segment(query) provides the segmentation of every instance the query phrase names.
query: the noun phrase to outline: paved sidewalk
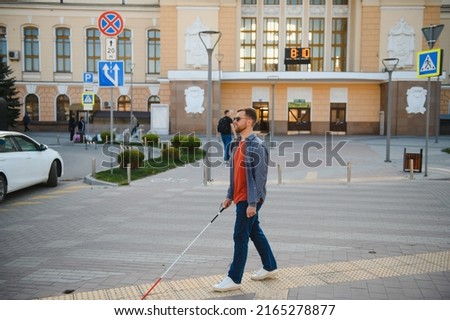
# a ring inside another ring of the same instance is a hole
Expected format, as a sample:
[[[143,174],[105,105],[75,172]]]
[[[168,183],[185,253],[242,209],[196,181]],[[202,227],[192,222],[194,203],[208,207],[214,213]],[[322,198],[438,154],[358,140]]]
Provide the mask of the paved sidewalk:
[[[325,149],[320,149],[319,144],[325,145],[325,137],[283,137],[284,141],[293,140],[293,147],[271,149],[272,158],[276,164],[269,169],[268,198],[260,212],[262,224],[276,255],[281,272],[277,279],[255,283],[249,278],[250,271],[260,269],[259,257],[251,244],[242,290],[216,294],[210,287],[225,276],[232,256],[232,230],[234,215],[232,207],[222,213],[150,294],[146,299],[450,299],[450,155],[441,152],[441,148],[450,147],[450,137],[441,137],[438,144],[430,141],[427,178],[423,173],[415,173],[413,181],[403,169],[403,148],[416,153],[423,145],[423,138],[392,138],[391,163],[385,163],[385,138],[334,136],[332,146],[336,147],[340,141],[349,140],[338,152],[345,163],[351,162],[350,183],[347,167],[338,165],[336,158],[327,167]],[[212,170],[212,182],[204,187],[201,167],[188,166],[134,182],[126,187],[90,186],[77,181],[67,181],[45,195],[31,196],[25,201],[0,204],[0,299],[139,299],[172,263],[215,215],[224,196],[228,177],[228,168],[222,164]],[[305,154],[305,144],[311,141],[319,142]],[[304,165],[317,160],[323,160],[322,164],[315,168]],[[301,164],[290,167],[299,151]],[[62,294],[67,290],[76,290],[69,294]]]

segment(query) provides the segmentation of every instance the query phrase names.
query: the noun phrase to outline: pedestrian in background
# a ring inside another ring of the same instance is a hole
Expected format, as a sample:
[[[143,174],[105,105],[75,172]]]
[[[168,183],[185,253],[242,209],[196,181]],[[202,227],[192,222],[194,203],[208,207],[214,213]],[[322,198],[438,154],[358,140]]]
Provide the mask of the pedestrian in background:
[[[27,112],[25,112],[23,119],[22,119],[24,127],[24,132],[30,131],[29,127],[28,127],[30,123],[30,118]]]
[[[131,120],[132,128],[131,133],[131,137],[133,137],[136,133],[139,126],[139,123],[135,115],[133,113]]]
[[[85,122],[84,117],[81,117],[79,122],[78,123],[78,131],[80,138],[80,142],[84,142],[85,128]]]
[[[258,214],[266,196],[266,185],[268,170],[268,151],[252,130],[257,119],[256,112],[253,108],[240,109],[233,121],[236,132],[239,136],[240,140],[232,146],[230,173],[230,183],[226,198],[222,204],[224,208],[229,207],[233,201],[236,206],[236,218],[234,228],[234,256],[227,275],[220,283],[213,285],[214,291],[225,291],[236,290],[240,288],[248,253],[248,243],[250,238],[253,242],[262,261],[262,268],[251,276],[251,280],[262,280],[275,277],[278,273],[277,264],[269,243],[260,225]]]
[[[230,144],[234,136],[235,139],[236,137],[236,133],[233,125],[233,121],[230,116],[230,110],[225,110],[224,112],[224,116],[218,121],[217,130],[217,131],[219,135],[220,133],[224,148],[224,160],[227,164],[228,163],[230,156]]]
[[[73,115],[70,115],[68,126],[68,129],[70,133],[70,141],[73,141],[73,138],[75,133],[76,125],[76,121]]]

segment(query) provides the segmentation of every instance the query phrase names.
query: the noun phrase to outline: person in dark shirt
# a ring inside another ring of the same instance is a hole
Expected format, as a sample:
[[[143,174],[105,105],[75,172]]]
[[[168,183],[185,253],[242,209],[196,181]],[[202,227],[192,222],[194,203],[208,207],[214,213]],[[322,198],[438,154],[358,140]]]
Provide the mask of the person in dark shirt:
[[[224,161],[228,163],[230,156],[230,144],[234,136],[236,139],[236,135],[235,130],[233,125],[233,121],[230,116],[230,110],[225,110],[224,113],[224,117],[223,117],[219,120],[217,128],[218,134],[220,134],[224,147]]]

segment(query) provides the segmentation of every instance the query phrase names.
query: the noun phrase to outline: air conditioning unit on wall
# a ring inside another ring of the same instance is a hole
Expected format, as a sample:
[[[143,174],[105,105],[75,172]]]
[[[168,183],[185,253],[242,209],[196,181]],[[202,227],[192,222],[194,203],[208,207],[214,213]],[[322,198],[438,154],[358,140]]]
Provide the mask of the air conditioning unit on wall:
[[[12,60],[19,60],[20,58],[20,52],[18,51],[9,51],[9,59]]]

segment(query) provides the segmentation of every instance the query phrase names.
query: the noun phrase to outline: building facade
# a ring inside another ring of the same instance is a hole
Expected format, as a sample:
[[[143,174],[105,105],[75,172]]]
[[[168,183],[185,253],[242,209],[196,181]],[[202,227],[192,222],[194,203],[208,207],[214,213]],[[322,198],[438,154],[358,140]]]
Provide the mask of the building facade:
[[[434,47],[450,52],[450,1],[446,0],[137,0],[43,0],[37,1],[9,0],[0,2],[0,59],[12,68],[24,111],[28,112],[35,127],[48,130],[65,128],[70,114],[85,115],[97,128],[109,126],[112,105],[115,128],[128,128],[132,113],[136,114],[145,130],[151,129],[152,108],[166,106],[168,113],[153,112],[153,125],[168,122],[168,132],[205,133],[209,111],[213,128],[225,109],[253,107],[257,110],[259,121],[255,130],[280,134],[322,134],[327,131],[349,134],[383,134],[385,130],[388,98],[392,99],[391,129],[392,135],[423,135],[425,128],[425,115],[419,105],[425,97],[431,97],[430,130],[438,129],[439,116],[450,113],[450,90],[447,72],[450,66],[450,59],[444,55],[442,77],[431,77],[431,93],[427,95],[427,79],[417,77],[417,52],[429,49],[420,29],[430,25],[447,24]],[[99,85],[105,74],[98,62],[123,60],[124,82],[121,86]],[[384,71],[383,61],[387,58],[397,58],[398,63],[392,75],[393,95],[388,97],[388,73]],[[107,10],[119,14],[121,21],[111,21],[111,27],[124,28],[116,35],[105,35],[106,29],[98,20],[108,23]],[[82,102],[84,92],[94,92],[94,104],[85,111]],[[207,47],[212,46],[218,41],[208,61]],[[211,71],[211,88],[208,79],[208,65]],[[213,96],[211,106],[208,97],[210,90]]]

